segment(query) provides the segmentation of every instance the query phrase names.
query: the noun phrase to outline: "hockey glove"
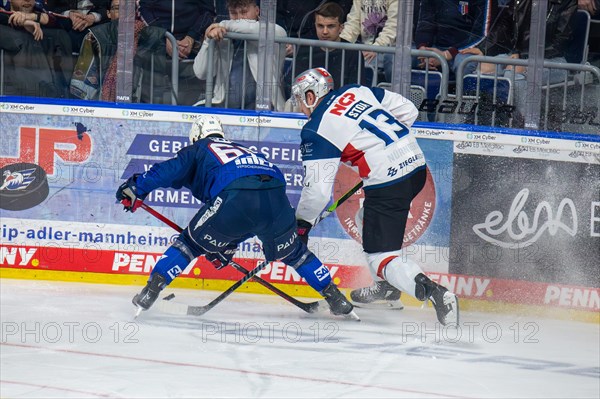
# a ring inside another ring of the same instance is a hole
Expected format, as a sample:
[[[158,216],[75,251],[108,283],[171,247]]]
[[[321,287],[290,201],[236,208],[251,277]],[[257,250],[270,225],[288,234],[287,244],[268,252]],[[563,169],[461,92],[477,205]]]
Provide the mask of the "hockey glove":
[[[139,174],[136,173],[130,177],[127,181],[120,185],[116,193],[116,197],[118,201],[122,203],[125,211],[135,212],[141,205],[147,194],[142,195],[138,193],[136,181]]]
[[[306,245],[308,244],[308,235],[312,227],[312,226],[309,222],[302,220],[297,220],[297,232],[299,237],[302,242]]]
[[[232,259],[237,250],[237,246],[228,247],[228,248],[221,252],[215,253],[206,253],[205,258],[210,262],[211,262],[216,269],[219,270],[227,266]]]

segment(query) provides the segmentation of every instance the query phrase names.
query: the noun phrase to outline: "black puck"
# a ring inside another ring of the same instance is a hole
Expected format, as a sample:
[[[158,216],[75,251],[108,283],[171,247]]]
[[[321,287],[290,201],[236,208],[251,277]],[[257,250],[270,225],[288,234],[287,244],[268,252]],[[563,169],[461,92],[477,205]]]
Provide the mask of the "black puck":
[[[49,193],[49,188],[46,171],[37,164],[29,163],[15,163],[7,165],[0,169],[0,208],[13,211],[18,211],[32,208],[38,205],[46,199]]]
[[[163,300],[166,300],[167,301],[172,299],[176,296],[172,293],[168,295],[163,298]]]

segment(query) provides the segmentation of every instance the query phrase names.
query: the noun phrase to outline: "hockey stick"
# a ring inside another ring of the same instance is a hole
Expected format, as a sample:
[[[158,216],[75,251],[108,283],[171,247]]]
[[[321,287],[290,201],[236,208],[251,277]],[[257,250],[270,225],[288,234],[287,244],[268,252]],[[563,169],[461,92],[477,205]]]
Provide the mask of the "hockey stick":
[[[174,295],[167,296],[157,305],[158,309],[166,313],[184,315],[193,315],[198,316],[207,312],[227,297],[247,281],[255,277],[260,278],[255,276],[266,267],[269,262],[265,261],[250,271],[246,271],[242,266],[242,269],[248,273],[242,279],[238,281],[216,298],[208,304],[203,306],[193,306],[168,301],[174,297]],[[324,211],[317,219],[314,224],[315,225],[332,213],[343,203],[362,187],[362,181],[353,187]],[[142,203],[142,207],[150,213],[176,230],[181,231],[180,227],[149,206]],[[318,301],[310,304],[303,304],[310,306],[316,312],[322,301]],[[287,297],[281,296],[285,299],[288,297],[299,303],[303,303],[280,291]],[[265,283],[274,289],[279,290],[264,280]]]
[[[252,276],[254,280],[291,303],[308,313],[314,313],[318,311],[320,303],[319,301],[308,303],[302,302],[280,290],[267,281],[256,275]],[[148,205],[142,203],[141,207],[155,217],[168,225],[178,232],[184,231],[181,227]],[[236,262],[230,260],[230,264],[235,269],[247,276],[251,272]]]
[[[253,279],[265,287],[299,308],[308,313],[314,313],[318,312],[320,307],[322,303],[321,301],[316,301],[308,303],[300,301],[293,297],[280,290],[269,282],[263,279],[258,276],[254,276]],[[234,268],[242,273],[247,276],[249,273],[249,271],[237,263],[233,261],[229,262]]]
[[[317,224],[332,213],[343,203],[358,191],[364,185],[362,180],[344,194],[336,201],[335,201],[325,210],[321,214],[316,220],[314,224],[315,225]]]
[[[180,233],[184,230],[182,228],[174,222],[169,219],[148,205],[142,202],[141,206],[140,207],[175,230]]]
[[[245,275],[242,279],[238,281],[212,301],[206,305],[202,306],[198,306],[188,305],[180,303],[170,302],[170,299],[175,296],[172,294],[166,297],[158,303],[157,308],[165,313],[183,315],[187,315],[200,316],[212,309],[230,295],[238,288],[252,278],[266,267],[269,262],[264,261]]]

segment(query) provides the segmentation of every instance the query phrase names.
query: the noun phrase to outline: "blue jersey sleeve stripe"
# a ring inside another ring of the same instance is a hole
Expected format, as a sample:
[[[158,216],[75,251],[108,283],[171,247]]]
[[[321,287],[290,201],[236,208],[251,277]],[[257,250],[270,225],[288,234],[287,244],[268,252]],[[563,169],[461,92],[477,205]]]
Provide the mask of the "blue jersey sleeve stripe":
[[[304,150],[302,156],[304,160],[312,160],[336,158],[341,157],[341,150],[337,148],[337,147],[316,132],[318,131],[312,127],[317,125],[313,125],[309,122],[303,129],[301,134],[302,142],[302,146]]]
[[[375,97],[376,97],[377,101],[381,103],[382,102],[385,95],[385,90],[381,88],[377,87],[371,87],[370,89]]]

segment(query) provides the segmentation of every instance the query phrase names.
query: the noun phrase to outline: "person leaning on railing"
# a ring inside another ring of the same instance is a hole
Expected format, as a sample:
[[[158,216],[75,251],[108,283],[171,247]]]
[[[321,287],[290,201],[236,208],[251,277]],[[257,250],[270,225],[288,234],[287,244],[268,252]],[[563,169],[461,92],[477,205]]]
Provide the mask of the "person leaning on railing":
[[[165,37],[163,41],[164,46],[156,51],[154,57],[143,56],[143,66],[145,73],[143,74],[141,102],[162,103],[166,101],[164,94],[171,94],[169,85],[167,59],[176,57],[180,60],[193,59],[198,51],[206,29],[213,22],[215,15],[215,9],[213,0],[139,0],[139,11],[142,19],[147,25],[168,31],[177,39],[177,48],[173,48],[171,42]],[[178,105],[191,105],[198,99],[198,92],[202,90],[202,84],[195,78],[190,63],[179,62],[179,82]],[[147,89],[152,86],[155,90],[151,97]],[[154,74],[149,73],[154,67]]]
[[[578,9],[587,11],[590,15],[593,21],[590,31],[590,36],[588,42],[588,48],[589,54],[588,58],[593,65],[598,65],[598,60],[600,57],[600,0],[578,0]]]
[[[327,64],[327,70],[331,73],[338,88],[345,84],[354,83],[362,84],[364,79],[364,68],[361,68],[361,75],[359,79],[358,71],[359,55],[357,50],[344,50],[332,48],[301,46],[296,57],[296,71],[303,71],[315,67],[325,67]],[[344,28],[344,23],[346,16],[342,7],[338,4],[334,2],[325,3],[315,11],[314,24],[318,39],[322,41],[341,42],[346,42],[339,37]],[[342,79],[342,68],[344,73]]]
[[[301,1],[295,0],[277,0],[277,24],[283,27],[286,31],[289,37],[308,39],[316,39],[317,35],[313,23],[313,14],[328,0],[305,0]],[[352,0],[330,0],[329,2],[337,3],[343,10],[344,15],[348,14],[352,5]],[[286,47],[286,56],[291,56],[293,52],[293,45],[289,44]]]
[[[110,7],[110,0],[85,0],[81,1],[73,0],[47,0],[47,8],[52,11],[70,19],[72,24],[72,28],[68,30],[72,43],[72,50],[75,54],[79,52],[85,35],[89,32],[89,28],[108,21],[107,11]]]
[[[600,0],[578,0],[578,8],[587,11],[593,19],[599,19],[600,21]]]
[[[69,19],[56,14],[35,8],[36,4],[33,0],[11,0],[10,12],[0,8],[0,49],[5,50],[4,65],[6,71],[4,76],[9,76],[5,83],[5,94],[44,97],[68,97],[68,81],[72,73],[73,65],[71,54],[71,42],[66,30],[71,28],[72,24]]]
[[[466,4],[462,1],[456,0],[421,0],[420,11],[414,38],[417,49],[433,51],[446,59],[450,68],[453,72],[462,59],[469,55],[465,53],[460,53],[459,50],[475,47],[489,34],[489,22],[498,14],[498,0],[472,0]],[[440,61],[436,58],[419,57],[413,60],[413,68],[424,68],[427,63],[430,69],[439,69]]]
[[[223,40],[227,32],[245,34],[258,35],[260,10],[255,0],[226,0],[230,19],[211,24],[206,30],[204,43],[194,61],[193,69],[197,78],[204,80],[208,77],[208,61],[213,59],[213,69],[215,76],[212,105],[238,109],[254,109],[255,105],[259,58],[258,49],[258,42],[254,40],[232,40],[233,49],[229,48],[229,40]],[[274,92],[273,104],[275,109],[279,111],[283,110],[285,102],[281,89],[279,85],[283,63],[285,59],[285,46],[276,44],[274,57],[277,61],[273,68],[273,75],[267,84],[273,83],[278,86]],[[280,26],[275,24],[275,36],[286,37],[285,30]],[[216,40],[214,57],[209,55],[209,40]],[[197,104],[204,104],[203,100]]]
[[[465,54],[506,57],[517,59],[527,59],[529,55],[530,26],[532,13],[531,11],[533,0],[513,0],[500,12],[498,18],[486,39],[477,47],[461,50],[460,53]],[[560,63],[566,63],[565,54],[567,44],[571,37],[572,30],[571,21],[573,15],[577,9],[577,0],[562,0],[561,2],[548,4],[546,23],[545,50],[544,54],[545,60]],[[510,79],[514,78],[514,104],[519,114],[523,115],[526,102],[527,77],[527,67],[521,66],[481,63],[479,68],[482,74],[492,74],[497,70],[499,76],[503,76]],[[544,68],[542,82],[551,84],[558,83],[565,80],[567,71],[562,69],[550,69]],[[476,63],[470,63],[465,66],[464,74],[476,72],[477,67]]]

